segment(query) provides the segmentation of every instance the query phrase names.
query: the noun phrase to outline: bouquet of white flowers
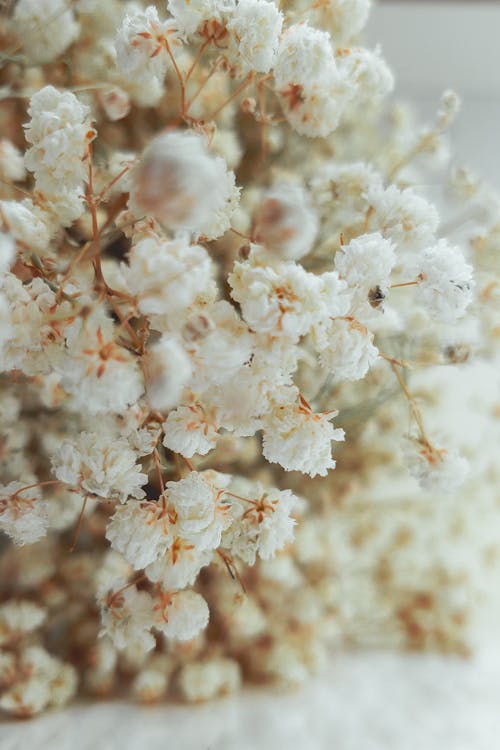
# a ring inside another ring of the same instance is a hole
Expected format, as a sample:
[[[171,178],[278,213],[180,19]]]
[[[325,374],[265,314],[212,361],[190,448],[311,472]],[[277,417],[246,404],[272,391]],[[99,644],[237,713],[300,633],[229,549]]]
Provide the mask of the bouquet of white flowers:
[[[0,466],[0,529],[7,537],[0,560],[0,709],[24,717],[65,702],[79,689],[107,696],[127,684],[141,701],[155,701],[173,691],[195,701],[237,688],[242,678],[300,682],[321,662],[324,646],[341,639],[356,642],[387,634],[391,645],[464,649],[464,619],[446,594],[457,575],[443,565],[416,572],[410,552],[432,543],[436,514],[449,519],[450,504],[373,502],[382,480],[402,496],[417,493],[415,480],[403,478],[394,449],[400,437],[409,471],[426,491],[455,493],[469,474],[469,462],[426,421],[437,405],[420,406],[426,388],[439,402],[438,388],[422,381],[414,392],[409,373],[490,352],[498,291],[488,255],[498,236],[500,200],[463,170],[442,177],[441,211],[467,202],[479,218],[465,234],[441,217],[421,187],[427,170],[446,172],[446,132],[460,108],[456,94],[444,93],[434,126],[420,132],[401,108],[385,106],[394,81],[380,51],[357,46],[371,1],[170,0],[149,5],[115,0],[20,0],[1,18],[2,122],[5,138],[0,144]]]

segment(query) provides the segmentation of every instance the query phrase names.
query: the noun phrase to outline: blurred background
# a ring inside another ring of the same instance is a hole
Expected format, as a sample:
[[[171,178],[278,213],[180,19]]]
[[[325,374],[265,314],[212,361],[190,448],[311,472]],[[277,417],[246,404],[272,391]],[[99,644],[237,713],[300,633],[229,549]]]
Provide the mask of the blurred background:
[[[443,89],[452,88],[463,98],[463,110],[452,130],[453,150],[459,157],[460,163],[479,171],[495,188],[500,188],[500,2],[493,0],[380,0],[374,4],[367,28],[367,36],[371,46],[380,43],[384,54],[396,77],[396,97],[412,101],[423,119],[432,118]]]

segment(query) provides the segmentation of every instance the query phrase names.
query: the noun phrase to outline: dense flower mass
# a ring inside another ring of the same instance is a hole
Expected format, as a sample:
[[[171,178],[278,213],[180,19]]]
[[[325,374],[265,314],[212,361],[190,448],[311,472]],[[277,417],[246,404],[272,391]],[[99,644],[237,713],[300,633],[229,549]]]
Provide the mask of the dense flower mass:
[[[496,330],[491,309],[498,288],[470,250],[483,260],[498,238],[498,198],[477,195],[477,204],[487,203],[490,217],[471,237],[444,237],[446,225],[422,188],[425,165],[437,153],[459,105],[453,93],[444,96],[434,129],[421,136],[395,115],[379,126],[394,80],[381,52],[359,46],[371,0],[276,3],[271,0],[171,0],[155,3],[83,0],[20,0],[0,20],[4,139],[0,143],[0,574],[5,581],[0,604],[0,709],[22,718],[68,701],[77,690],[109,695],[125,675],[139,701],[157,701],[171,691],[193,702],[237,689],[242,678],[299,682],[323,660],[322,647],[334,632],[354,643],[361,602],[370,605],[363,586],[387,585],[372,607],[397,623],[394,643],[424,646],[453,637],[420,624],[417,583],[399,580],[389,564],[415,541],[434,548],[403,520],[392,528],[348,514],[381,473],[391,488],[383,500],[390,503],[398,486],[422,500],[415,480],[429,493],[455,492],[473,469],[451,436],[429,438],[426,414],[439,399],[411,381],[425,365],[459,363],[488,348]],[[435,596],[425,611],[450,628],[467,618],[442,613],[444,597]],[[425,571],[427,588],[448,586],[447,571],[436,565]],[[463,172],[454,181],[455,194],[472,190]],[[405,446],[406,461],[396,462],[398,441]],[[53,631],[64,632],[64,644],[55,645]],[[476,324],[467,320],[469,306],[476,311]],[[400,569],[413,570],[413,561],[404,559]]]

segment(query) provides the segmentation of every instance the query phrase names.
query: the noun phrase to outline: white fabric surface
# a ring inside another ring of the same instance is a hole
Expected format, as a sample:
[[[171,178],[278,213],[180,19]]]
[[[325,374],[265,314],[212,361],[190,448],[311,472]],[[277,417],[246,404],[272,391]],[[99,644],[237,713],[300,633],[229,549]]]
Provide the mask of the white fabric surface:
[[[250,690],[238,696],[196,706],[135,707],[123,702],[77,705],[59,713],[47,714],[28,722],[0,724],[0,747],[4,750],[373,750],[495,750],[500,744],[500,662],[490,654],[474,661],[418,654],[366,653],[341,654],[332,660],[325,674],[290,694],[259,690]]]

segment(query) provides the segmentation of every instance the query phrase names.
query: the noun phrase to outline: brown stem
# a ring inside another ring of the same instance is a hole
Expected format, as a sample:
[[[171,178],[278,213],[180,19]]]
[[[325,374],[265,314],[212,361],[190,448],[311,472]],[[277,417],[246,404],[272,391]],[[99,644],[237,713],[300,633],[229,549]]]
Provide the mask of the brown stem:
[[[207,38],[200,46],[190,67],[186,75],[184,81],[186,85],[194,70],[207,46],[210,42],[210,38]]]
[[[242,92],[253,80],[255,75],[253,71],[251,71],[242,82],[231,94],[212,114],[207,117],[208,120],[212,120],[232,101],[239,96]]]
[[[76,547],[81,529],[84,514],[87,502],[89,496],[87,494],[84,498],[78,519],[72,544],[69,550],[72,553]]]

